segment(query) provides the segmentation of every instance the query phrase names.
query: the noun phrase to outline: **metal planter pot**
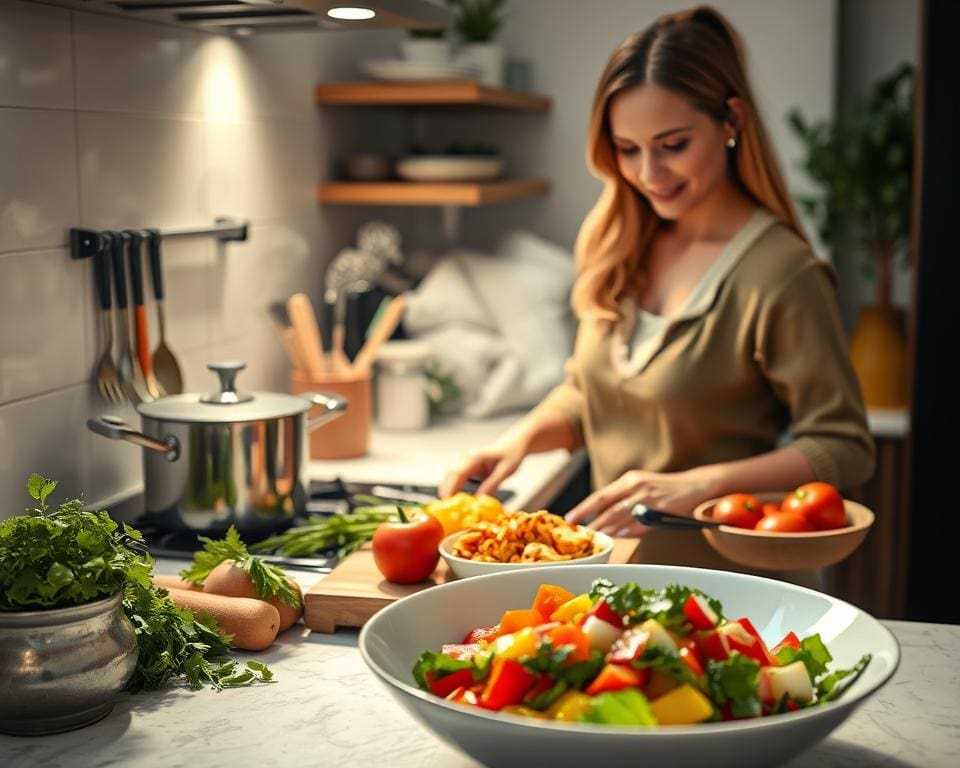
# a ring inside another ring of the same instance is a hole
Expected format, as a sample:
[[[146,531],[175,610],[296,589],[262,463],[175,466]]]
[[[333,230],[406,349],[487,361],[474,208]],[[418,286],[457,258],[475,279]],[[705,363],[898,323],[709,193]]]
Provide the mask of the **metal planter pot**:
[[[137,406],[143,422],[141,432],[112,417],[89,420],[88,427],[99,434],[143,446],[145,518],[160,529],[218,535],[234,524],[240,534],[265,535],[285,528],[304,510],[306,499],[305,457],[307,433],[345,412],[347,401],[337,396],[314,392],[293,395],[257,392],[237,393],[234,378],[246,365],[238,360],[207,365],[220,376],[221,391],[205,395],[189,394],[170,396]],[[318,416],[306,416],[312,406],[321,408]]]
[[[122,592],[111,597],[79,606],[33,611],[0,612],[0,733],[15,735],[38,735],[56,733],[86,726],[101,719],[111,711],[115,697],[133,674],[138,656],[136,637],[132,624],[121,609]]]

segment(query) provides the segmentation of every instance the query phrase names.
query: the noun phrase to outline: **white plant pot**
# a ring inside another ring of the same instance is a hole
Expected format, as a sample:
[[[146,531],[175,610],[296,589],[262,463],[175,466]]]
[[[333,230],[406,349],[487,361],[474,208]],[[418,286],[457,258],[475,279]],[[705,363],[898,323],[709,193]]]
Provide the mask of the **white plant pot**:
[[[501,45],[495,42],[470,42],[463,44],[455,59],[456,64],[476,67],[479,71],[479,79],[486,84],[496,86],[502,86],[504,81],[504,51]]]
[[[400,41],[400,50],[403,58],[409,61],[427,64],[435,64],[442,65],[450,63],[451,55],[451,45],[448,39],[422,38],[408,38]]]

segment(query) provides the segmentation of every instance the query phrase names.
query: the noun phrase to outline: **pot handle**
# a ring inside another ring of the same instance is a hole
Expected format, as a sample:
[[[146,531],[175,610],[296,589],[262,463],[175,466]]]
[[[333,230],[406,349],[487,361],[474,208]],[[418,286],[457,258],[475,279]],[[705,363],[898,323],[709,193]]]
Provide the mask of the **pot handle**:
[[[180,454],[180,444],[176,437],[168,435],[163,439],[153,438],[135,430],[120,418],[108,415],[104,415],[97,419],[90,418],[86,424],[90,430],[110,439],[124,440],[164,454],[167,461],[176,461]]]
[[[317,392],[304,392],[297,395],[324,409],[321,413],[306,420],[306,428],[308,432],[342,415],[347,410],[348,404],[345,398],[330,394]]]

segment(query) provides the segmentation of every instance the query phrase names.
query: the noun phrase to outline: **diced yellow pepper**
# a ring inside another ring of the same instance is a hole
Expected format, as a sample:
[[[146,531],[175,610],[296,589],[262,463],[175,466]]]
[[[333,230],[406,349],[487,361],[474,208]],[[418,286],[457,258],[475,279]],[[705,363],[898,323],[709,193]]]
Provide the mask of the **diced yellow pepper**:
[[[504,511],[503,507],[500,501],[495,497],[487,495],[471,496],[472,502],[470,511],[471,515],[475,517],[475,521],[483,521],[490,522],[498,520]]]
[[[713,706],[707,697],[701,692],[689,684],[683,684],[651,702],[651,707],[660,725],[682,725],[699,723],[710,719],[713,714]]]
[[[545,710],[546,716],[551,719],[569,722],[578,721],[585,712],[591,707],[591,697],[579,691],[571,690],[564,693]]]
[[[508,659],[519,659],[523,657],[536,655],[539,639],[534,627],[526,627],[516,632],[498,637],[490,644],[489,649],[496,657]]]
[[[428,503],[423,508],[426,513],[436,518],[443,527],[445,536],[463,529],[466,525],[466,519],[469,513],[472,496],[465,493],[458,493],[451,497]]]
[[[531,708],[523,705],[509,705],[500,709],[499,711],[517,715],[545,719],[548,717],[546,713]]]
[[[584,593],[566,602],[560,606],[548,617],[552,621],[566,622],[573,621],[578,613],[585,613],[593,606],[593,602],[589,594]]]

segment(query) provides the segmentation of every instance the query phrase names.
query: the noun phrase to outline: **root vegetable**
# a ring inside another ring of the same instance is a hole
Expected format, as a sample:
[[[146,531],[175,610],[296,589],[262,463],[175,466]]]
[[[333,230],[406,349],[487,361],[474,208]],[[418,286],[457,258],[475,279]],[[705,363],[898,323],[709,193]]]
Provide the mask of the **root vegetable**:
[[[265,601],[241,597],[230,597],[193,590],[169,588],[171,599],[180,606],[189,608],[196,612],[206,611],[217,619],[220,631],[233,636],[232,646],[246,650],[262,650],[270,646],[275,639],[279,630],[280,622],[279,614],[276,608]]]
[[[217,594],[227,596],[260,599],[250,575],[244,570],[236,565],[233,560],[225,560],[213,569],[205,579],[203,589],[205,593]],[[284,631],[297,622],[302,614],[303,601],[301,588],[293,579],[287,578],[287,580],[300,597],[300,605],[292,606],[284,602],[277,597],[270,598],[266,602],[277,609],[280,619],[280,632]]]

